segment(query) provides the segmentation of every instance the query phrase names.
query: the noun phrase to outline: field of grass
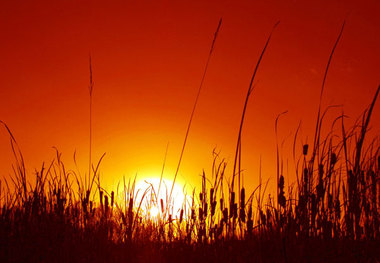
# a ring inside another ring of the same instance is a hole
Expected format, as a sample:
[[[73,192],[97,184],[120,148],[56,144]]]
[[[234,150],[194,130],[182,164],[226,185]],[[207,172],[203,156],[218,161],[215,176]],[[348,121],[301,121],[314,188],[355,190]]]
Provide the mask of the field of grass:
[[[124,180],[116,191],[107,192],[100,183],[99,172],[101,160],[95,165],[90,161],[88,173],[82,177],[65,166],[58,151],[54,161],[38,170],[34,175],[27,174],[22,154],[11,131],[5,123],[1,123],[8,131],[15,159],[14,172],[10,180],[1,179],[0,184],[0,262],[198,262],[380,262],[380,150],[378,137],[368,141],[366,136],[380,88],[376,90],[373,100],[353,127],[346,128],[344,115],[337,116],[329,133],[325,136],[321,135],[322,124],[328,108],[323,112],[319,105],[313,144],[300,145],[296,134],[294,138],[293,159],[296,165],[294,173],[297,180],[294,187],[286,189],[278,148],[277,153],[277,195],[272,197],[266,193],[267,184],[261,180],[253,192],[246,192],[241,173],[241,136],[246,107],[253,88],[254,77],[270,40],[269,37],[254,71],[247,95],[241,120],[232,175],[226,175],[227,163],[216,154],[211,175],[203,173],[200,191],[195,191],[187,197],[179,211],[174,211],[172,194],[173,188],[149,186],[145,189],[136,189],[134,179]],[[339,35],[329,59],[321,90],[322,99],[324,84],[333,53],[340,39]],[[197,100],[193,109],[180,158],[181,161]],[[166,190],[166,198],[159,198],[158,192]],[[211,56],[220,23],[210,51]],[[151,213],[153,207],[157,208],[158,213]]]
[[[34,183],[29,183],[21,153],[14,138],[10,136],[16,159],[12,181],[1,180],[0,239],[0,262],[143,262],[152,261],[165,262],[170,261],[235,262],[309,262],[316,261],[375,262],[380,259],[380,155],[378,138],[370,143],[363,144],[375,98],[371,105],[365,112],[361,121],[351,129],[345,129],[343,115],[335,121],[340,127],[340,135],[332,133],[312,147],[305,145],[294,151],[303,153],[297,164],[297,183],[295,189],[285,189],[285,177],[279,173],[278,198],[269,198],[265,193],[266,184],[260,184],[253,193],[246,193],[243,186],[237,192],[225,179],[226,163],[215,156],[212,175],[203,174],[201,191],[189,196],[179,212],[175,212],[167,190],[166,200],[157,198],[159,189],[148,186],[138,200],[133,180],[124,183],[117,192],[107,193],[99,183],[98,167],[93,167],[92,177],[79,178],[72,170],[68,170],[61,161],[59,152],[52,163],[36,172]],[[159,214],[149,215],[151,206],[158,207]]]

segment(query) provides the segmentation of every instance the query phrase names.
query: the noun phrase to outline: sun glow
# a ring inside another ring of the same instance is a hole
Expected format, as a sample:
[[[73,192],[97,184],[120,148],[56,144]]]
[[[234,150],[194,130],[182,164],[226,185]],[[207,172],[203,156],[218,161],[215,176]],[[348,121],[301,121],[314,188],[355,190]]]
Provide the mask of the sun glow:
[[[149,213],[152,218],[158,218],[160,214],[160,211],[158,207],[157,206],[153,206],[152,208],[151,206]]]
[[[188,198],[184,192],[184,187],[178,182],[174,183],[171,199],[170,194],[173,183],[173,181],[165,179],[160,180],[160,177],[149,177],[147,178],[142,178],[136,182],[135,190],[136,192],[136,198],[141,204],[141,210],[143,214],[146,218],[152,219],[165,218],[170,215],[173,219],[179,218],[181,209],[185,210],[187,205],[185,201]]]

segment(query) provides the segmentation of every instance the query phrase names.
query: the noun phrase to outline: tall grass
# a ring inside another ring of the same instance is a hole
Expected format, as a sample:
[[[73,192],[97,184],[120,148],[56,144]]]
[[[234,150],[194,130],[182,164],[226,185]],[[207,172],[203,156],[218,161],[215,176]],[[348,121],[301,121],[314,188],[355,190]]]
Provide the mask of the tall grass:
[[[214,46],[216,42],[217,38],[222,22],[222,17],[219,21],[217,28],[215,32],[213,40],[210,49],[205,67],[198,90],[197,94],[192,110],[187,128],[183,144],[180,155],[179,160],[176,171],[175,172],[173,181],[172,186],[170,191],[169,200],[171,200],[173,190],[179,170],[186,145],[188,136],[189,136],[189,132],[191,127],[192,121],[200,95],[206,75],[211,57],[214,50]]]
[[[316,169],[309,171],[309,163],[312,156],[307,145],[300,145],[298,169],[302,174],[298,188],[285,192],[285,177],[280,173],[278,187],[278,201],[264,196],[266,186],[261,184],[251,193],[247,195],[244,186],[239,193],[239,203],[230,183],[226,179],[226,161],[215,152],[210,178],[203,172],[201,179],[201,188],[199,192],[194,191],[177,216],[166,210],[163,199],[157,200],[157,190],[151,184],[145,189],[135,189],[135,180],[123,181],[119,190],[109,193],[98,184],[99,195],[91,194],[74,172],[65,168],[58,150],[55,160],[35,173],[34,184],[26,180],[32,176],[26,174],[21,153],[13,136],[9,131],[15,158],[15,165],[11,183],[1,179],[0,208],[1,254],[3,258],[11,258],[26,252],[30,246],[44,255],[51,242],[61,249],[70,249],[82,242],[91,247],[95,243],[101,247],[87,248],[100,250],[86,253],[99,253],[108,247],[117,250],[118,246],[134,246],[140,244],[158,247],[155,253],[175,253],[170,249],[181,244],[183,250],[190,246],[199,249],[211,246],[218,251],[234,244],[237,240],[265,258],[267,251],[267,242],[275,242],[277,256],[283,258],[287,252],[302,257],[302,242],[310,242],[323,248],[322,241],[340,248],[352,244],[362,248],[357,252],[379,257],[372,249],[372,244],[379,244],[380,238],[380,161],[379,138],[364,144],[370,118],[379,92],[379,87],[371,103],[355,126],[347,130],[344,124],[344,115],[337,118],[334,125],[341,127],[340,134],[332,131],[324,138],[320,139],[320,156]],[[147,216],[150,206],[160,206],[160,213],[155,217]],[[93,172],[98,175],[98,167]],[[166,188],[167,197],[170,191]],[[0,123],[8,129],[5,123]]]
[[[335,119],[329,132],[323,137],[321,131],[325,114],[329,107],[322,113],[321,102],[326,78],[332,56],[343,31],[343,26],[328,60],[322,86],[317,118],[314,144],[312,148],[298,143],[298,127],[294,139],[293,152],[296,168],[297,185],[286,189],[277,137],[277,127],[280,114],[275,121],[277,162],[276,193],[275,199],[266,193],[268,182],[264,183],[259,173],[259,183],[250,194],[241,183],[241,141],[243,123],[249,97],[253,90],[256,73],[270,40],[269,36],[253,73],[244,105],[239,131],[231,181],[228,180],[227,162],[214,150],[211,174],[202,173],[200,190],[187,195],[178,214],[173,212],[173,187],[180,165],[194,112],[207,68],[207,63],[190,119],[173,184],[170,188],[162,184],[162,176],[157,190],[151,183],[144,189],[136,189],[136,178],[122,181],[117,188],[110,192],[103,188],[100,181],[99,168],[104,154],[94,166],[90,160],[89,175],[83,179],[79,174],[66,168],[57,149],[55,160],[30,175],[26,171],[23,156],[9,127],[1,120],[0,124],[8,131],[15,162],[10,180],[0,179],[0,259],[4,261],[21,262],[76,261],[113,262],[136,261],[194,261],[229,262],[233,261],[284,262],[310,262],[314,256],[323,261],[354,260],[363,262],[380,258],[378,248],[380,244],[380,142],[377,136],[370,142],[365,141],[380,88],[378,86],[372,101],[352,128],[345,127],[346,117],[343,113]],[[92,95],[92,72],[90,59],[90,116]],[[219,23],[209,54],[209,61],[220,25]],[[165,200],[159,196],[160,191],[167,191]],[[151,214],[152,208],[158,208],[158,215]],[[238,188],[236,192],[235,181],[238,175]]]

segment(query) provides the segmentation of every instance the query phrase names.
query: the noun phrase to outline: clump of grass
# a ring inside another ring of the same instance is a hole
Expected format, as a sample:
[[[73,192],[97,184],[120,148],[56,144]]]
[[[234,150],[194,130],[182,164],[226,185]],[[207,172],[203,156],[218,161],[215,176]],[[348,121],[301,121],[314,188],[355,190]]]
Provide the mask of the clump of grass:
[[[123,181],[122,190],[109,193],[98,184],[92,195],[90,189],[86,189],[78,175],[65,167],[57,150],[56,159],[35,173],[35,183],[28,183],[21,153],[18,149],[16,141],[9,131],[16,159],[16,163],[11,185],[5,180],[0,181],[0,230],[2,234],[2,250],[13,255],[27,250],[26,246],[48,247],[47,240],[51,240],[59,248],[72,250],[73,244],[85,241],[90,247],[93,241],[100,246],[90,253],[110,252],[104,248],[109,247],[116,250],[123,255],[129,251],[128,257],[137,257],[131,250],[119,251],[117,246],[160,246],[153,252],[159,255],[174,253],[178,246],[184,251],[189,247],[200,249],[211,246],[212,250],[220,253],[229,246],[233,246],[236,251],[249,251],[260,257],[268,257],[265,246],[271,241],[277,248],[273,251],[282,257],[291,254],[307,257],[314,253],[309,250],[305,256],[300,244],[306,240],[318,246],[323,246],[317,241],[332,242],[341,249],[344,246],[360,246],[361,250],[376,255],[370,247],[380,241],[379,221],[380,157],[378,138],[365,145],[363,133],[367,130],[368,122],[380,89],[379,87],[369,108],[365,112],[360,123],[348,130],[344,125],[344,116],[339,117],[335,123],[341,121],[341,140],[336,139],[338,135],[331,132],[321,140],[318,169],[310,171],[308,165],[311,155],[308,145],[301,145],[300,150],[302,174],[298,188],[293,191],[285,191],[285,177],[280,172],[277,198],[265,197],[266,185],[261,183],[253,192],[247,195],[245,187],[241,187],[238,198],[232,188],[232,182],[226,179],[226,161],[215,151],[210,178],[203,172],[201,178],[201,188],[199,192],[193,191],[190,202],[183,205],[178,218],[167,212],[164,200],[157,200],[157,190],[152,184],[145,189],[135,189],[135,180]],[[145,216],[141,209],[144,204],[159,206],[161,213],[154,219]],[[15,242],[22,240],[26,240],[18,251]],[[99,163],[93,171],[97,177]],[[241,250],[233,242],[240,242]],[[363,248],[362,241],[369,245]]]

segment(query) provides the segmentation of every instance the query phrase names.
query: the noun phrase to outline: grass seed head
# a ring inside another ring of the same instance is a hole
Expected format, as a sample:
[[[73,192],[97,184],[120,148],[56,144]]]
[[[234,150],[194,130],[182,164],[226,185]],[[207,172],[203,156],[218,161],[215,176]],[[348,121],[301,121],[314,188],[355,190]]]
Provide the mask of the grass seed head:
[[[233,217],[235,213],[234,214],[235,200],[235,192],[231,192],[230,207],[229,206],[230,210],[230,217]]]
[[[204,206],[204,210],[203,213],[204,211],[204,216],[207,217],[208,209],[208,203],[205,203]]]
[[[227,223],[228,217],[228,210],[229,209],[225,208],[223,210],[223,220],[226,224]]]
[[[240,208],[239,215],[239,217],[242,222],[246,222],[246,218],[245,209],[244,208]]]
[[[240,197],[240,208],[244,209],[245,205],[245,189],[244,186],[241,190]]]
[[[180,214],[180,224],[183,220],[183,217],[184,211],[185,210],[181,209]]]
[[[103,210],[103,191],[100,190],[99,194],[100,196],[100,201],[101,207]]]
[[[214,203],[213,202],[214,196],[213,197],[214,193],[214,188],[211,188],[210,191],[210,204]]]
[[[309,145],[308,144],[304,144],[303,147],[303,155],[306,156],[308,152],[308,149]]]
[[[162,197],[160,200],[161,210],[161,212],[164,213],[164,205]]]
[[[252,202],[249,206],[248,213],[248,218],[249,220],[252,219]]]
[[[107,216],[109,208],[109,203],[108,196],[106,195],[104,196],[105,202],[105,213]]]
[[[211,216],[214,216],[216,208],[217,203],[218,202],[214,201],[213,202],[211,205]]]

